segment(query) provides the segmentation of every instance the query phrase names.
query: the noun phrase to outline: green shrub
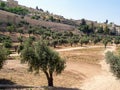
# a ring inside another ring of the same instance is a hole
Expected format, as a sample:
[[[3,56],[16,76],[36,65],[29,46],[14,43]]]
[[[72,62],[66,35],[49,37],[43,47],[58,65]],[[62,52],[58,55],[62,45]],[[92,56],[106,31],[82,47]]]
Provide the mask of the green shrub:
[[[9,50],[8,50],[5,48],[1,46],[0,47],[1,51],[0,49],[0,70],[4,64],[5,60],[6,60],[8,55],[9,55]]]
[[[119,80],[120,78],[120,56],[116,55],[111,52],[107,52],[106,55],[106,61],[109,65],[110,64],[111,71]]]

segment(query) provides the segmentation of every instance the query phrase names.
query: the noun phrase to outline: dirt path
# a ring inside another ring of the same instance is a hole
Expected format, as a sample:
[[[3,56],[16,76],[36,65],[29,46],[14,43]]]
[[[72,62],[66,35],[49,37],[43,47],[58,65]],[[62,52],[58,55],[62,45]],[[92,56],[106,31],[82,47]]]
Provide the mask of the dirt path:
[[[71,74],[77,75],[83,78],[83,82],[82,80],[83,85],[81,86],[80,87],[81,83],[81,79],[77,79],[77,82],[73,82],[70,87],[75,88],[79,88],[83,90],[119,90],[120,82],[118,81],[116,81],[115,77],[113,77],[111,73],[109,71],[109,67],[105,62],[105,60],[104,60],[99,64],[101,65],[90,64],[82,62],[81,63],[70,61],[68,60],[66,64],[68,66],[65,68],[65,72],[69,72],[67,74],[73,73]],[[20,64],[20,61],[18,60],[8,60],[6,63],[5,68],[10,69],[20,70],[21,68],[25,68],[26,70],[27,66],[27,65]],[[58,49],[55,51],[61,52],[65,51],[69,51],[81,49],[91,48],[104,47],[102,46],[91,46],[87,47],[76,47],[72,48]],[[115,47],[113,46],[109,46],[103,53],[104,56],[107,51],[114,51],[115,49]],[[18,56],[15,54],[13,55],[11,56]],[[71,76],[74,77],[76,76]]]
[[[56,49],[56,51],[60,52],[67,51],[71,51],[81,49],[93,48],[104,47],[102,46],[87,46],[83,47],[73,47],[61,49]]]
[[[65,71],[71,72],[83,78],[82,82],[87,79],[92,77],[101,73],[101,66],[99,65],[91,64],[83,62],[79,62],[81,63],[70,61],[68,60],[66,63],[67,68],[66,66]],[[82,49],[97,48],[104,47],[102,46],[88,46],[86,47],[75,47],[62,49],[58,49],[55,51],[61,52],[68,51],[69,52],[70,51]],[[80,88],[80,83],[76,83],[77,84],[74,84],[70,87]],[[79,82],[80,82],[82,81],[78,79]]]
[[[99,65],[92,64],[81,62],[80,63],[71,61],[68,60],[66,63],[67,68],[66,66],[65,70],[68,71],[70,71],[79,75],[79,74],[83,74],[83,76],[84,78],[93,76],[94,75],[99,74],[97,73],[101,71],[100,70],[101,66]],[[86,49],[93,48],[104,47],[102,46],[88,46],[86,47],[74,47],[62,49],[58,49],[55,51],[62,52],[67,51],[71,51],[81,49]],[[94,73],[91,73],[92,72]]]
[[[109,65],[106,64],[105,60],[104,60],[100,63],[102,67],[102,73],[99,75],[93,77],[86,81],[85,82],[82,87],[83,90],[120,90],[119,86],[120,88],[120,82],[117,80],[116,79],[109,70]],[[108,51],[114,51],[115,50],[115,46],[112,46],[108,48],[104,51],[105,52],[102,54],[106,55],[104,54]]]
[[[83,78],[87,78],[92,76],[98,74],[99,71],[100,73],[100,66],[98,65],[92,64],[92,65],[88,63],[80,62],[82,63],[70,62],[71,61],[67,62],[67,66],[65,70],[70,71],[79,75],[80,74],[84,75],[83,76]],[[92,72],[94,73],[91,73]]]

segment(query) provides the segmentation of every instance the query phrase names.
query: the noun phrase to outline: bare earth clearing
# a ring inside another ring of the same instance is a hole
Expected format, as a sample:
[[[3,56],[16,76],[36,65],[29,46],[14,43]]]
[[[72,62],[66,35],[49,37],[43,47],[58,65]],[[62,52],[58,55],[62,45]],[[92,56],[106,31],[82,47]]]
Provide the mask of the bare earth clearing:
[[[104,48],[101,46],[91,46],[89,47],[78,47],[63,49],[59,49],[55,50],[58,51],[62,57],[66,58],[66,68],[64,72],[60,75],[58,76],[54,75],[54,83],[56,87],[57,87],[76,88],[86,90],[118,90],[119,82],[115,80],[115,79],[112,75],[107,68],[109,68],[108,67],[105,62],[104,57],[105,52],[109,50],[114,51],[114,46],[109,46],[105,51]],[[7,61],[3,68],[0,72],[0,78],[2,79],[6,79],[10,80],[15,83],[19,85],[23,85],[38,86],[46,86],[47,84],[46,78],[44,74],[41,71],[40,75],[35,75],[32,73],[28,73],[26,64],[22,64],[21,65],[20,60],[7,60]],[[73,89],[75,90],[77,90],[78,89]],[[68,89],[71,90],[73,90],[72,89]],[[13,56],[15,55],[10,55]]]
[[[110,71],[109,67],[110,66],[106,64],[105,60],[101,61],[103,62],[100,62],[102,70],[102,73],[99,75],[93,77],[87,80],[83,85],[82,89],[85,90],[120,90],[119,86],[120,88],[120,81],[116,80],[116,79]],[[115,46],[112,46],[108,48],[104,51],[103,55],[106,55],[104,54],[108,51],[115,51]]]

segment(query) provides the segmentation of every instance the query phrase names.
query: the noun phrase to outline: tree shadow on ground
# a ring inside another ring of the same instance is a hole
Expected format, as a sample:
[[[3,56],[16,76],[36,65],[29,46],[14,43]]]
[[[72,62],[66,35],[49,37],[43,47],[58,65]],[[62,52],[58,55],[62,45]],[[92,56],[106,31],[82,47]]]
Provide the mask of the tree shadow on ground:
[[[73,88],[59,87],[43,87],[29,86],[24,86],[18,85],[14,82],[10,80],[6,79],[0,79],[0,90],[2,89],[3,90],[8,90],[8,89],[12,90],[16,89],[14,90],[19,89],[30,89],[28,88],[35,90],[44,90],[42,89],[47,90],[82,90],[77,88]]]
[[[4,79],[0,79],[0,85],[15,85],[17,83],[15,83],[10,80]]]
[[[13,85],[17,84],[12,81],[7,79],[0,79],[0,90],[3,89],[1,90],[5,90],[7,87],[7,85]]]
[[[82,90],[77,88],[72,88],[60,87],[44,87],[45,90]]]

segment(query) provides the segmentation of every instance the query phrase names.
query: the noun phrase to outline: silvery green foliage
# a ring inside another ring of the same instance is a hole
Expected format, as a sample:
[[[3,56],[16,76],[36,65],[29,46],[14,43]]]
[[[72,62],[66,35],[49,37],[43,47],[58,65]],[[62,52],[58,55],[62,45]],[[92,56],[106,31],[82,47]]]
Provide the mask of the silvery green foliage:
[[[106,60],[108,64],[110,64],[111,71],[119,80],[120,78],[120,56],[113,54],[113,52],[107,52],[106,55]]]

